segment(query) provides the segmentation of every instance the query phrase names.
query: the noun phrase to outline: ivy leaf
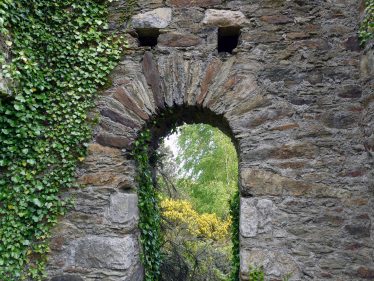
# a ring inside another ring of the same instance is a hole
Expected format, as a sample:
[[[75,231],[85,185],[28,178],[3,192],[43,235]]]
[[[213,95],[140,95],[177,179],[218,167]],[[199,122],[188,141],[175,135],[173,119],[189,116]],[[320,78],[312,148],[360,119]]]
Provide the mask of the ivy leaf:
[[[32,201],[36,206],[41,207],[42,207],[42,205],[41,201],[37,198],[33,198]]]

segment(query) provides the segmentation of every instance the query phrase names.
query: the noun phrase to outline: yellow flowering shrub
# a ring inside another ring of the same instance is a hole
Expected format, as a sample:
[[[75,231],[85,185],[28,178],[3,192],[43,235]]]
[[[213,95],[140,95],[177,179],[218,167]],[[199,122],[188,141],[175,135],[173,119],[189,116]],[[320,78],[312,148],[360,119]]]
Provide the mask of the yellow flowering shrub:
[[[173,199],[166,198],[161,201],[161,209],[163,217],[174,224],[178,227],[183,227],[192,235],[201,238],[206,238],[214,240],[224,240],[230,238],[230,234],[231,218],[224,220],[221,219],[215,214],[206,213],[200,214],[193,209],[192,205],[189,201],[185,200]]]

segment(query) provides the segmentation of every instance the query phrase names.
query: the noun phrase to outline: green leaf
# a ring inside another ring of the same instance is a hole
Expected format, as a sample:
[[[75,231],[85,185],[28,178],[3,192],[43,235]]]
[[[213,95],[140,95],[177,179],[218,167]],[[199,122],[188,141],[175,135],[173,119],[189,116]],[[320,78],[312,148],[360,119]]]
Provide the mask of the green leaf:
[[[42,205],[41,201],[37,198],[33,198],[32,201],[36,206],[41,207],[42,207]]]

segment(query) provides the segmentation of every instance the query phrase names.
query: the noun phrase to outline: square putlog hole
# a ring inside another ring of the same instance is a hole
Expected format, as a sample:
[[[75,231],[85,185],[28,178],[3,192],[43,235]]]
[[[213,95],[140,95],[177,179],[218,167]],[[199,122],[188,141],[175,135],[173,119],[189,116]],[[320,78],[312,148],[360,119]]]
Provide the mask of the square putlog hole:
[[[158,38],[160,34],[159,29],[137,29],[136,31],[138,36],[139,46],[140,47],[145,47],[147,46],[153,48],[157,45],[158,41]]]
[[[240,27],[220,27],[218,30],[218,51],[219,53],[226,52],[232,54],[233,51],[238,45],[240,33]]]

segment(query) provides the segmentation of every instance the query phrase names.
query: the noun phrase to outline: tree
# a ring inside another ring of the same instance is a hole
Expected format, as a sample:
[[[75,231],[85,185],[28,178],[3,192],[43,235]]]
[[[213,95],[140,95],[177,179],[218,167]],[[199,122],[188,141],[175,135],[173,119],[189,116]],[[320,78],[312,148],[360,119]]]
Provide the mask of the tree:
[[[218,129],[205,124],[196,124],[192,125],[184,125],[178,129],[178,154],[176,161],[179,167],[177,186],[188,194],[195,208],[201,213],[207,212],[216,214],[223,217],[228,215],[229,205],[228,203],[237,189],[238,175],[238,162],[235,148],[229,137],[224,134]]]
[[[160,205],[164,237],[163,254],[164,258],[161,268],[161,280],[177,280],[212,281],[237,280],[236,252],[232,246],[236,246],[237,237],[231,237],[233,218],[235,227],[238,227],[228,202],[238,202],[232,198],[238,193],[237,178],[238,163],[235,149],[230,139],[219,130],[208,125],[198,124],[196,125],[182,125],[177,131],[177,157],[173,156],[170,148],[163,142],[158,150],[158,186],[161,192],[161,201]],[[231,275],[236,276],[232,280]]]

